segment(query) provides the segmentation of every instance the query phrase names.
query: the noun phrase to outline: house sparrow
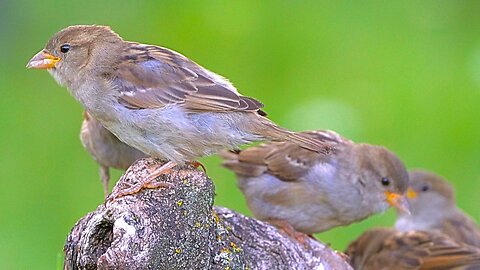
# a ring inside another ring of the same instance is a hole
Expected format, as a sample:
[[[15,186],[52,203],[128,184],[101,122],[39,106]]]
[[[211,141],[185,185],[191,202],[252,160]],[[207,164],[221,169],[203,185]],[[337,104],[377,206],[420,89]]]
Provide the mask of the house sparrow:
[[[245,196],[249,207],[255,217],[262,220],[286,222],[297,231],[308,234],[318,233],[336,226],[346,225],[364,219],[373,214],[384,211],[392,205],[403,211],[408,212],[408,204],[404,195],[408,186],[408,175],[403,163],[391,152],[385,148],[361,143],[357,144],[340,136],[332,131],[312,131],[303,133],[333,145],[333,152],[329,154],[308,150],[289,142],[274,142],[248,148],[242,151],[220,153],[224,160],[223,165],[235,173],[238,180],[238,185]]]
[[[423,231],[414,231],[402,232],[392,229],[382,228],[378,228],[367,231],[347,248],[346,255],[350,257],[350,263],[354,269],[361,270],[412,270],[429,269],[433,270],[470,269],[480,269],[480,250],[474,247],[461,244],[453,240],[446,235],[440,233]]]
[[[480,248],[480,230],[477,224],[466,214],[456,206],[454,192],[450,184],[443,178],[430,172],[419,170],[409,171],[410,183],[410,187],[408,193],[409,201],[412,208],[411,215],[404,215],[400,212],[395,225],[397,230],[404,231],[414,230],[435,231],[443,233],[460,243],[464,243],[470,245],[475,246]]]
[[[148,157],[144,153],[122,142],[113,134],[102,126],[98,121],[93,118],[85,111],[80,134],[80,138],[83,146],[100,166],[100,176],[106,198],[109,192],[109,179],[110,181],[109,167],[125,170],[138,159]]]
[[[152,181],[159,175],[165,173],[178,164],[194,161],[200,157],[214,154],[225,148],[233,149],[243,144],[266,139],[287,140],[314,151],[329,151],[324,143],[280,127],[266,118],[262,110],[263,104],[252,98],[242,96],[228,80],[202,67],[179,53],[162,47],[125,41],[108,27],[92,25],[79,25],[65,28],[54,35],[42,50],[29,61],[27,68],[47,69],[59,84],[66,87],[91,115],[123,142],[152,157],[169,161],[152,173],[150,179],[123,191],[119,194],[113,194],[112,199],[137,192],[143,188],[165,187],[164,184]]]

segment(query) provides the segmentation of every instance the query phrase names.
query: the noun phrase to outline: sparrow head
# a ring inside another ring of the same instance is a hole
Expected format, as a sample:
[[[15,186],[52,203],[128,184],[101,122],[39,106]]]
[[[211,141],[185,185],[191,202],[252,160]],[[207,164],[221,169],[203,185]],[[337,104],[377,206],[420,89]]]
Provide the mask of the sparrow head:
[[[408,188],[409,178],[405,167],[403,163],[394,153],[383,147],[364,144],[354,144],[354,154],[357,158],[356,169],[359,173],[359,177],[358,181],[365,186],[373,200],[379,203],[385,209],[391,206],[404,213],[409,213],[409,206],[405,194]]]
[[[42,69],[47,69],[61,85],[67,83],[84,69],[105,67],[109,66],[111,67],[113,56],[115,56],[116,45],[122,43],[122,39],[107,26],[87,25],[78,25],[68,27],[58,32],[48,41],[44,49],[37,53],[27,64],[27,68]]]
[[[409,172],[410,182],[407,194],[410,203],[412,207],[412,215],[421,214],[426,211],[441,212],[452,207],[455,207],[455,198],[453,189],[449,183],[442,177],[427,171],[421,170],[413,170]]]

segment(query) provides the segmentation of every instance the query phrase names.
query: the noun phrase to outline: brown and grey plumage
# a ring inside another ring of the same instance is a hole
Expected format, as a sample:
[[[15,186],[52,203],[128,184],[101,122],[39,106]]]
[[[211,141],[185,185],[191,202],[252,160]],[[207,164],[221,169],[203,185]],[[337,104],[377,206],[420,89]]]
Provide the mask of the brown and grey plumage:
[[[395,226],[399,230],[403,231],[414,230],[437,231],[445,234],[458,242],[478,247],[480,248],[480,229],[473,219],[456,206],[454,192],[452,186],[443,178],[433,173],[422,170],[414,170],[409,172],[410,180],[409,200],[412,210],[410,215],[404,215],[400,213]]]
[[[265,117],[261,103],[252,98],[242,96],[228,80],[202,67],[186,57],[172,50],[157,46],[125,41],[108,27],[91,25],[81,25],[68,27],[60,31],[51,38],[43,50],[32,58],[27,67],[32,68],[47,69],[60,85],[64,85],[91,115],[123,142],[153,157],[170,161],[153,173],[150,181],[177,164],[193,161],[203,156],[214,154],[225,148],[234,149],[243,144],[267,139],[292,141],[302,147],[317,151],[329,150],[322,142],[280,127]],[[142,183],[128,192],[133,193],[152,183]]]
[[[255,147],[251,147],[241,151],[224,151],[220,154],[224,157],[223,165],[238,175],[248,176],[252,177],[259,176],[267,172],[272,174],[285,181],[295,181],[305,175],[311,167],[322,160],[326,161],[331,158],[330,154],[322,154],[299,147],[295,144],[289,143],[285,142],[275,142],[265,143]],[[325,146],[337,150],[342,145],[349,145],[353,143],[349,140],[344,138],[332,131],[308,131],[303,133],[320,141],[325,141]]]
[[[96,120],[87,113],[89,112],[84,112],[84,118],[81,129],[80,136],[82,144],[87,151],[100,166],[100,176],[105,196],[107,196],[109,192],[109,182],[110,178],[109,167],[124,170],[125,170],[138,159],[148,157],[144,153],[122,142],[114,135],[106,129]]]
[[[476,270],[480,269],[480,250],[474,247],[458,243],[447,236],[440,233],[419,231],[400,232],[393,229],[381,228],[368,230],[347,248],[346,253],[350,258],[350,262],[353,268],[357,270]]]
[[[329,154],[311,151],[288,142],[272,142],[234,152],[221,152],[224,159],[223,165],[236,174],[238,185],[244,194],[250,209],[256,218],[269,221],[282,221],[287,223],[297,231],[309,234],[324,231],[336,226],[346,225],[364,219],[373,214],[384,211],[391,205],[406,211],[406,199],[403,195],[408,185],[408,176],[405,167],[395,154],[383,147],[366,144],[357,144],[344,138],[332,131],[312,131],[303,133],[325,143],[335,150]]]

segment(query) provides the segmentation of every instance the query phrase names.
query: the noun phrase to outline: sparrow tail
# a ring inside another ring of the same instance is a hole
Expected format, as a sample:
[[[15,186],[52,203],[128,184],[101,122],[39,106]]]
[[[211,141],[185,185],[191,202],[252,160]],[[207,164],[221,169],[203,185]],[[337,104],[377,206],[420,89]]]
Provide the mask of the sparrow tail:
[[[278,126],[272,122],[268,121],[263,123],[264,125],[261,131],[261,135],[265,136],[268,139],[275,141],[288,141],[297,145],[301,147],[315,152],[328,154],[333,150],[331,145],[326,141],[320,140],[314,137],[307,133],[297,132],[293,132],[286,129]]]
[[[218,155],[223,158],[222,166],[223,166],[232,171],[236,174],[249,177],[256,177],[261,175],[267,171],[267,167],[261,163],[257,164],[249,160],[245,162],[240,161],[240,156],[243,151],[226,150],[222,150]]]

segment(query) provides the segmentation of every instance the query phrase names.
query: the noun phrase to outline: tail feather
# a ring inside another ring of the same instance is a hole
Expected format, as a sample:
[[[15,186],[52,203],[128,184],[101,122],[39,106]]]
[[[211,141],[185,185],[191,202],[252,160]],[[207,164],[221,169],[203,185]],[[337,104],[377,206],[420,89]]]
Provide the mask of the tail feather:
[[[250,177],[256,177],[261,175],[268,170],[267,166],[264,164],[257,164],[248,162],[244,162],[240,161],[240,154],[243,152],[238,152],[226,150],[222,150],[219,154],[223,159],[222,165],[228,169],[234,172],[235,174]]]
[[[331,152],[332,148],[330,144],[324,141],[320,141],[315,139],[310,136],[303,133],[295,132],[290,132],[286,139],[291,142],[297,144],[301,147],[309,150],[321,153],[327,154]]]
[[[271,122],[264,131],[263,135],[266,135],[268,139],[271,139],[275,141],[288,141],[308,150],[320,153],[329,154],[333,149],[332,143],[325,140],[320,140],[317,138],[306,132],[293,132],[278,126]]]

